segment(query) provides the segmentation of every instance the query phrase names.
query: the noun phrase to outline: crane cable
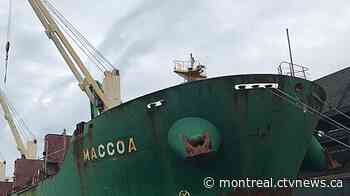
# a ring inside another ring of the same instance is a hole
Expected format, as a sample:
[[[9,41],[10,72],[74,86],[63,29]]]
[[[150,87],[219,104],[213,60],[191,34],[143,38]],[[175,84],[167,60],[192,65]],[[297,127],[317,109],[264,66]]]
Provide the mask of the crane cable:
[[[13,122],[15,125],[22,139],[25,139],[26,141],[31,140],[35,141],[36,139],[35,134],[32,132],[30,130],[25,122],[21,117],[13,105],[9,100],[4,92],[5,91],[0,90],[1,96],[3,100],[6,104],[10,113],[9,115],[11,115]]]
[[[54,17],[54,19],[57,23],[62,29],[73,41],[79,48],[89,59],[92,63],[93,62],[100,71],[103,72],[109,69],[115,69],[113,65],[106,58],[82,35],[58,10],[51,2],[47,0],[43,0],[43,2],[47,7],[49,11]]]
[[[9,109],[17,126],[18,127],[20,132],[21,132],[21,136],[24,138],[31,138],[31,140],[35,140],[36,138],[34,133],[30,131],[29,127],[28,126],[23,119],[19,114],[19,112],[15,109],[14,105],[10,102],[6,95],[4,94],[3,96],[7,103],[9,107]]]
[[[11,48],[10,39],[11,34],[12,18],[12,0],[9,0],[8,15],[7,31],[6,38],[5,55],[5,63],[4,80],[4,84],[6,84],[7,80],[7,74],[9,58],[10,46]]]

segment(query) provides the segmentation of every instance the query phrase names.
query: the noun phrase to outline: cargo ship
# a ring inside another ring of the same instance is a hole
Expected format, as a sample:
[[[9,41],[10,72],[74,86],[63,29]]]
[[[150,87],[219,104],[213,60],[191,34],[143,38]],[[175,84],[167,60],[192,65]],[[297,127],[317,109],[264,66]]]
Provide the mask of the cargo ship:
[[[277,89],[298,97],[313,107],[320,110],[323,105],[312,95],[324,96],[324,92],[318,85],[305,80],[279,75],[238,75],[195,81],[155,92],[125,103],[105,112],[88,122],[78,124],[73,136],[64,146],[67,136],[55,136],[60,145],[52,144],[52,136],[48,135],[45,149],[49,149],[44,162],[40,160],[18,159],[15,164],[15,178],[14,187],[17,192],[12,195],[123,195],[127,196],[143,194],[150,195],[176,195],[184,189],[194,195],[218,195],[220,191],[205,191],[201,182],[207,175],[220,180],[228,177],[243,178],[296,178],[318,119],[270,92],[278,90]],[[66,149],[64,156],[49,156],[60,148]],[[260,86],[236,90],[234,86],[251,84]],[[28,176],[21,170],[28,171],[28,167],[33,167]],[[272,84],[278,84],[278,88],[266,87]]]
[[[115,69],[105,71],[105,79],[101,84],[94,79],[88,71],[60,28],[65,27],[83,42],[82,47],[92,49],[83,37],[79,35],[58,11],[48,1],[28,0],[31,6],[45,28],[47,36],[53,41],[81,87],[91,102],[91,121],[78,123],[72,136],[50,134],[45,137],[44,158],[40,160],[30,159],[24,156],[15,162],[14,182],[0,182],[1,195],[21,196],[83,196],[112,195],[129,196],[142,194],[151,196],[178,195],[184,196],[245,195],[293,195],[292,190],[238,190],[204,189],[202,180],[209,176],[215,179],[239,178],[266,179],[293,179],[297,177],[313,138],[313,134],[320,117],[313,114],[321,112],[326,98],[325,92],[318,84],[295,76],[294,63],[285,63],[292,72],[283,75],[282,66],[279,67],[280,74],[256,74],[227,76],[207,79],[205,73],[205,66],[197,62],[192,55],[188,63],[176,61],[174,72],[185,79],[185,83],[148,94],[124,103],[120,100],[119,71]],[[99,60],[104,60],[96,50],[86,50],[97,55]],[[301,74],[305,71],[301,65]],[[60,21],[62,26],[56,25]]]

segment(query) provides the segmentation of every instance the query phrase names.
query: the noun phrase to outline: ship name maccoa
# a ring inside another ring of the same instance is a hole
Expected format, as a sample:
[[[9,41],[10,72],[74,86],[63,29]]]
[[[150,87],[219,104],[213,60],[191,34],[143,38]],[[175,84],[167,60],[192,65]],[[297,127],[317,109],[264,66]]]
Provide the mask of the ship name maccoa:
[[[91,161],[104,158],[107,157],[111,157],[117,155],[123,155],[135,152],[137,151],[136,144],[133,136],[129,138],[125,139],[120,139],[103,144],[99,144],[98,146],[87,148],[83,150],[82,151],[82,157],[83,161]]]

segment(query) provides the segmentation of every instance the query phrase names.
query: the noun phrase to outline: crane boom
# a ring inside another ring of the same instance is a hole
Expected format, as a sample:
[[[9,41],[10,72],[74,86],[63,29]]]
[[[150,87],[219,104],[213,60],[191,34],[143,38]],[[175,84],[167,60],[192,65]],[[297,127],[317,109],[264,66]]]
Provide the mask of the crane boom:
[[[16,125],[15,120],[11,112],[9,104],[3,91],[0,88],[0,104],[4,112],[4,117],[8,123],[11,131],[16,143],[18,151],[20,152],[21,156],[27,158],[31,159],[35,159],[36,157],[36,140],[34,139],[33,143],[29,142],[28,142],[27,146],[28,148],[27,149],[19,133],[19,130]]]
[[[115,70],[111,71],[105,71],[104,75],[107,80],[107,85],[102,85],[102,87],[97,83],[89,72],[76,52],[63,33],[60,29],[56,22],[51,15],[49,11],[45,6],[41,0],[28,0],[36,15],[44,27],[47,35],[54,43],[77,80],[78,80],[80,88],[86,93],[90,101],[95,107],[99,107],[99,103],[102,103],[102,112],[113,107],[120,104],[119,79],[119,72]],[[112,89],[117,91],[117,94],[109,91],[111,86],[117,86],[117,89]],[[103,86],[108,86],[107,89],[109,90],[104,90]]]

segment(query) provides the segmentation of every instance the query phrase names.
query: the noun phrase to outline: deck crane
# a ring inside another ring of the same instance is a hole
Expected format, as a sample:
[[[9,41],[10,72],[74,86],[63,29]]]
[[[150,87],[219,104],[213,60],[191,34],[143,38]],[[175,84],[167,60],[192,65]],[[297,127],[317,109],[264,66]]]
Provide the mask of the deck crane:
[[[15,113],[14,109],[9,103],[6,97],[4,92],[0,88],[0,104],[2,108],[4,113],[4,117],[8,123],[11,131],[16,143],[18,151],[19,151],[23,159],[24,158],[31,159],[35,159],[38,157],[36,156],[37,150],[37,141],[33,135],[33,139],[27,141],[26,146],[20,134],[20,129],[23,133],[24,130],[21,130],[20,125],[23,122],[16,119],[14,113]]]
[[[121,103],[120,92],[120,80],[119,71],[112,66],[113,69],[104,69],[104,77],[102,85],[96,81],[87,69],[80,57],[71,44],[65,36],[64,31],[67,35],[67,29],[62,29],[62,21],[66,20],[58,11],[52,8],[52,4],[45,0],[28,0],[32,8],[42,24],[48,37],[52,40],[72,72],[79,83],[79,86],[83,92],[85,92],[89,99],[92,107],[91,110],[91,114],[92,118],[107,110],[120,104]],[[67,28],[72,32],[74,36],[78,35],[78,41],[88,41],[75,29]],[[99,62],[101,62],[101,59],[107,61],[89,42],[90,50],[87,52],[93,52],[100,55]],[[69,24],[63,23],[64,27],[71,25]],[[73,39],[71,35],[69,35],[71,39]]]

